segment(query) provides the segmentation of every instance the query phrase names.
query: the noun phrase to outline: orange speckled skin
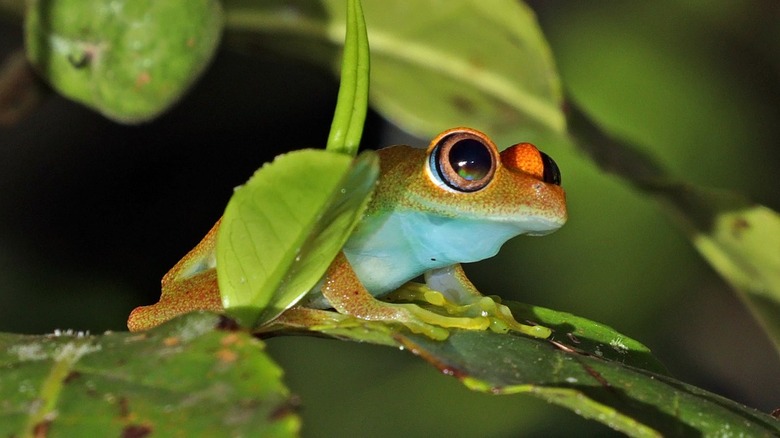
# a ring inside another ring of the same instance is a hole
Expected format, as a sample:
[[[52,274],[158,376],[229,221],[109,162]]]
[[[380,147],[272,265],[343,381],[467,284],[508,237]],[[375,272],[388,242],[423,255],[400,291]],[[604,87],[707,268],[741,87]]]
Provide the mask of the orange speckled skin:
[[[182,258],[162,279],[162,292],[159,302],[152,305],[138,307],[133,310],[129,316],[127,325],[130,331],[139,331],[149,329],[180,315],[197,310],[206,310],[218,312],[224,311],[218,287],[216,269],[199,270],[193,275],[188,275],[188,271],[192,271],[195,266],[202,263],[204,259],[212,256],[221,219],[214,225],[200,243]]]
[[[427,157],[435,145],[435,139],[427,150],[400,145],[380,150],[380,181],[365,216],[392,209],[405,209],[452,217],[480,219],[488,217],[498,220],[505,218],[507,222],[521,215],[534,214],[547,217],[554,222],[564,223],[567,218],[565,191],[558,185],[548,184],[541,181],[541,160],[533,152],[521,143],[501,152],[501,161],[491,182],[482,191],[466,193],[459,192],[439,184],[430,173]],[[530,163],[535,167],[532,174],[515,167],[524,162]]]
[[[501,153],[501,160],[503,165],[510,169],[514,168],[520,170],[533,176],[538,179],[542,179],[544,174],[544,164],[537,148],[533,145],[529,143],[520,143],[510,147]]]

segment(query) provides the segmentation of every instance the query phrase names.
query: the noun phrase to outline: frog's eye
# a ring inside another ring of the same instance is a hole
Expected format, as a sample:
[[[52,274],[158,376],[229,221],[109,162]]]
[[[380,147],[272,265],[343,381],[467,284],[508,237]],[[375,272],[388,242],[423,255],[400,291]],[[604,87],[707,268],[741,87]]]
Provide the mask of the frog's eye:
[[[545,153],[540,151],[540,153],[543,163],[543,181],[553,184],[557,185],[561,185],[561,174],[559,168],[553,159]]]
[[[557,165],[553,159],[543,152],[539,151],[535,146],[529,143],[519,143],[508,148],[501,153],[501,162],[508,168],[523,172],[531,175],[540,180],[550,184],[561,185],[561,174]]]
[[[499,158],[496,146],[483,133],[467,128],[457,128],[439,135],[432,143],[429,161],[432,174],[449,187],[455,190],[463,192],[472,192],[480,190],[490,183],[495,173]]]

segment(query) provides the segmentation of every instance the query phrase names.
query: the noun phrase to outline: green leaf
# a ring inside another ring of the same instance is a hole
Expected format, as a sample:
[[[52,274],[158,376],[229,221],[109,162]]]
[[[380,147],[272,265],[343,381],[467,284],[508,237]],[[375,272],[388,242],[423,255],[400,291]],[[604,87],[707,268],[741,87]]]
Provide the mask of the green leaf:
[[[733,192],[701,188],[671,176],[653,157],[634,145],[610,137],[573,103],[570,107],[570,125],[577,142],[602,168],[623,178],[636,188],[660,201],[669,215],[676,219],[700,253],[734,289],[766,331],[776,348],[780,353],[780,250],[780,214],[766,207],[756,204]]]
[[[222,28],[222,10],[218,0],[180,0],[163,2],[151,0],[32,0],[29,4],[25,27],[28,58],[51,85],[65,96],[82,103],[117,121],[128,123],[137,123],[152,119],[175,103],[206,67],[217,48]]]
[[[459,331],[454,333],[444,342],[433,341],[423,336],[409,335],[403,345],[434,364],[445,373],[458,377],[470,388],[495,394],[527,393],[575,411],[584,417],[599,421],[617,430],[633,436],[686,436],[698,435],[719,436],[726,434],[737,436],[771,436],[780,433],[780,422],[770,416],[708,392],[664,376],[633,368],[614,361],[607,361],[588,355],[573,354],[542,341],[518,336],[502,335],[491,332]]]
[[[326,148],[335,152],[341,152],[354,156],[357,152],[361,138],[368,105],[369,76],[370,66],[369,48],[364,19],[360,0],[349,0],[347,8],[346,32],[341,72],[339,93],[335,112]]]
[[[0,435],[25,437],[128,436],[296,436],[300,423],[288,391],[281,381],[282,371],[263,353],[264,344],[246,333],[219,330],[220,316],[197,312],[141,334],[113,333],[96,336],[69,333],[39,336],[0,334],[0,401]]]
[[[679,215],[694,245],[701,254],[734,289],[745,303],[770,337],[778,353],[780,353],[780,215],[767,207],[751,203],[743,198],[730,193],[704,190],[686,185],[663,191],[664,195]]]
[[[378,159],[373,152],[364,153],[354,161],[347,155],[328,151],[307,149],[293,152],[277,157],[274,162],[263,166],[245,185],[236,190],[225,211],[217,240],[217,269],[219,286],[224,309],[244,326],[253,327],[265,323],[296,303],[319,281],[361,217],[378,176]]]
[[[773,436],[780,433],[780,422],[768,415],[666,376],[629,365],[640,357],[644,346],[601,325],[576,317],[565,329],[573,329],[581,340],[575,343],[561,332],[555,333],[555,342],[510,333],[501,334],[490,331],[451,330],[448,338],[443,341],[433,340],[423,335],[412,334],[398,326],[360,320],[333,312],[307,309],[293,309],[296,313],[286,320],[284,316],[267,329],[313,333],[344,339],[406,349],[421,357],[446,374],[457,378],[470,389],[493,394],[529,394],[556,404],[632,436],[718,436],[732,433],[736,436]],[[588,343],[584,339],[621,339],[622,351],[616,360],[606,360],[607,355],[599,353],[598,342]],[[570,315],[539,308],[525,309],[550,320],[571,320]],[[515,303],[505,303],[515,310],[523,306]],[[597,349],[589,351],[592,345]]]
[[[563,348],[661,374],[668,374],[666,367],[654,357],[648,347],[606,325],[568,313],[512,301],[502,301],[511,311],[516,320],[532,322],[551,329],[553,333],[549,340]],[[400,325],[376,323],[371,323],[332,312],[314,311],[310,312],[298,311],[304,313],[302,318],[283,318],[278,324],[265,327],[262,332],[294,330],[313,331],[335,337],[343,337],[347,339],[383,345],[397,345],[392,333],[403,332]],[[417,302],[428,310],[447,316],[447,312],[441,307]],[[368,324],[371,330],[352,332],[354,325],[362,326]]]
[[[653,356],[649,348],[637,341],[620,333],[608,326],[591,320],[568,313],[537,306],[508,301],[504,302],[511,310],[516,319],[532,321],[553,330],[551,340],[570,346],[578,351],[583,351],[592,355],[661,374],[669,374],[665,366]]]
[[[529,141],[560,137],[565,131],[560,85],[550,52],[531,10],[521,2],[511,0],[442,2],[429,0],[410,2],[390,2],[379,0],[364,0],[363,5],[371,48],[371,102],[382,114],[405,129],[427,138],[447,127],[466,125],[489,132],[497,144],[513,144],[520,138]],[[226,0],[227,44],[242,47],[267,47],[336,69],[339,49],[343,40],[344,25],[341,0],[314,2],[304,0],[257,2],[242,0]]]

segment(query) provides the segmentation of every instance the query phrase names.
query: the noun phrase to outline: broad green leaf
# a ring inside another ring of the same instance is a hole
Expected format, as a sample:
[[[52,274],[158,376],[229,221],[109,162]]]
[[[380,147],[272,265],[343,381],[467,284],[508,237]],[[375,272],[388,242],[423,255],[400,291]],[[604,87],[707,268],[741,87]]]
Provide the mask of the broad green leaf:
[[[29,2],[25,25],[27,56],[47,81],[62,94],[86,105],[117,121],[128,123],[137,123],[152,119],[175,103],[206,67],[216,50],[222,30],[222,10],[218,0],[178,0],[162,2],[151,0],[34,0]]]
[[[217,270],[219,287],[224,308],[244,326],[253,327],[267,322],[298,301],[320,280],[361,216],[378,176],[378,160],[374,153],[366,152],[354,161],[348,155],[321,150],[306,149],[282,155],[256,172],[247,184],[237,189],[227,206],[217,238]]]
[[[302,309],[293,309],[293,315],[285,314],[268,329],[315,333],[344,339],[406,349],[428,361],[444,373],[457,378],[471,389],[492,394],[528,394],[549,401],[632,436],[724,436],[774,436],[780,433],[780,421],[768,415],[666,376],[629,365],[640,357],[644,346],[606,327],[575,317],[569,328],[579,333],[578,338],[617,339],[625,346],[617,360],[605,360],[597,342],[574,342],[563,333],[555,333],[556,342],[512,334],[501,334],[490,331],[451,330],[449,337],[443,341],[433,340],[423,335],[412,334],[401,328],[377,322],[363,321],[333,312]],[[572,316],[547,309],[528,309],[549,320],[570,320]],[[506,303],[515,310],[523,306],[513,303]],[[587,350],[596,344],[595,350]]]
[[[495,394],[527,393],[576,411],[584,417],[599,421],[617,430],[633,436],[724,436],[773,436],[780,433],[780,422],[771,416],[670,378],[634,368],[614,361],[607,361],[588,355],[573,354],[558,348],[551,344],[525,337],[501,335],[490,332],[472,332],[460,331],[452,334],[446,342],[437,342],[418,335],[408,336],[404,346],[432,362],[441,370],[458,378],[473,389]]]
[[[282,372],[264,353],[264,343],[247,334],[219,329],[220,317],[212,314],[200,313],[189,315],[142,334],[112,333],[96,336],[68,333],[39,336],[0,334],[0,430],[0,435],[24,437],[153,436],[296,436],[300,422],[288,391],[281,381]]]
[[[335,152],[341,152],[354,156],[357,152],[361,138],[368,105],[369,76],[370,64],[369,49],[364,19],[360,0],[349,0],[347,8],[346,32],[341,72],[339,93],[335,112],[326,148]]]
[[[377,155],[371,151],[367,151],[358,156],[349,172],[341,182],[338,189],[329,200],[325,210],[308,233],[306,239],[297,251],[297,254],[288,272],[259,319],[260,323],[271,320],[298,301],[305,294],[322,278],[324,271],[349,237],[352,231],[362,217],[378,178],[379,168]]]
[[[364,0],[363,4],[371,47],[371,102],[380,112],[403,128],[427,138],[446,128],[465,124],[491,133],[497,144],[513,144],[519,139],[538,141],[543,138],[557,138],[565,132],[560,85],[547,44],[530,9],[521,2],[512,0],[440,2],[431,0],[419,1],[400,1]],[[225,4],[228,45],[250,47],[263,46],[335,68],[344,33],[343,4],[342,0],[253,2],[246,0],[227,0]]]

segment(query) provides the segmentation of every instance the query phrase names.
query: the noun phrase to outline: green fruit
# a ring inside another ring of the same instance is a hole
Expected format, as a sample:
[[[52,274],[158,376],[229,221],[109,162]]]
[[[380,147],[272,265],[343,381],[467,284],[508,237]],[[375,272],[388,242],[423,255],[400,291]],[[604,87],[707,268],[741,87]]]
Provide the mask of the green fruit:
[[[111,119],[126,123],[138,123],[152,119],[175,103],[198,77],[215,53],[222,29],[222,12],[219,1],[212,0],[30,0],[26,19],[26,44],[28,58],[51,85],[62,94],[95,109]]]

